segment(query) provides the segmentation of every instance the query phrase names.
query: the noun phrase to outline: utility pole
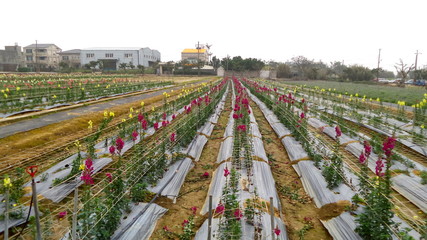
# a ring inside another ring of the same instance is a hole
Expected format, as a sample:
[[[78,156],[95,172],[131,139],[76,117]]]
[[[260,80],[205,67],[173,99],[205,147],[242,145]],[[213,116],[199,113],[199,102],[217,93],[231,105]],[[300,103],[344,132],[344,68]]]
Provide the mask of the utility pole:
[[[197,51],[197,57],[198,71],[198,76],[200,76],[200,57],[199,59],[200,51],[200,45],[198,40],[197,49],[198,53]]]
[[[37,57],[38,59],[37,55],[38,49],[38,44],[36,39],[36,48],[35,52],[36,50],[35,56],[36,60],[35,58],[36,68],[35,66],[36,69],[37,74],[39,72],[38,65],[38,61]]]
[[[415,54],[416,56],[415,60],[414,73],[414,85],[415,83],[416,82],[418,73],[417,72],[417,67],[418,55],[423,53],[419,53],[417,49]]]
[[[379,81],[380,66],[381,58],[381,49],[379,49],[378,59],[377,68],[377,81]]]

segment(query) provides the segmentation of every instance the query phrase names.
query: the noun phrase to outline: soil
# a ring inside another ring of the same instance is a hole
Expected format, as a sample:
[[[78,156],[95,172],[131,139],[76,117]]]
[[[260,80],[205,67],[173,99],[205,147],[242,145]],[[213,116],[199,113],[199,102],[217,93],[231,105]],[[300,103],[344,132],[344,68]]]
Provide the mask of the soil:
[[[165,236],[162,235],[163,227],[167,226],[172,231],[176,233],[182,233],[182,227],[181,223],[185,220],[192,214],[192,210],[189,208],[197,207],[197,213],[194,220],[195,225],[194,230],[196,232],[207,218],[207,214],[203,216],[199,214],[199,213],[205,202],[210,183],[212,179],[213,172],[216,168],[217,164],[215,164],[219,151],[220,146],[230,112],[231,99],[229,94],[226,101],[225,107],[221,114],[219,119],[206,145],[205,146],[200,159],[190,171],[185,180],[175,204],[171,199],[164,197],[158,198],[155,203],[169,210],[158,222],[153,234],[150,239],[165,239]],[[205,178],[201,177],[205,172],[209,172],[209,178]]]
[[[256,104],[252,103],[251,105],[261,133],[263,138],[264,147],[271,163],[273,176],[276,182],[276,186],[281,201],[283,216],[282,220],[285,222],[289,239],[300,239],[298,232],[300,230],[306,225],[308,221],[312,223],[313,227],[312,229],[308,230],[304,236],[304,239],[332,239],[332,238],[320,222],[320,220],[324,215],[321,210],[316,207],[309,196],[305,193],[301,182],[297,174],[291,165],[288,155],[280,140],[259,109]],[[284,194],[282,190],[284,186],[290,187],[295,194],[298,194],[298,200],[294,200]]]

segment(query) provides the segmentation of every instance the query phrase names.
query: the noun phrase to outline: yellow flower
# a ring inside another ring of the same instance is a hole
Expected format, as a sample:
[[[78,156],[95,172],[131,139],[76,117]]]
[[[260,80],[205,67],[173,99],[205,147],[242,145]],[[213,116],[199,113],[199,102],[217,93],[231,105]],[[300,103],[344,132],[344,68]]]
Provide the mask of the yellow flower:
[[[56,95],[54,95],[53,98],[56,98]]]
[[[131,113],[134,112],[133,108],[131,106],[130,111]]]
[[[61,87],[60,83],[59,85],[58,83],[58,87]]]
[[[114,117],[115,116],[114,112],[110,111],[109,114],[110,117]]]
[[[380,100],[380,98],[377,98],[376,101],[379,102]]]
[[[81,88],[81,89],[83,92],[85,88]]]
[[[4,96],[6,98],[9,96],[5,93]]]
[[[355,95],[357,98],[359,96],[357,92]]]
[[[88,125],[89,130],[90,129],[94,128],[93,127],[93,123],[90,119],[88,122],[89,127]]]
[[[74,143],[75,146],[79,148],[81,146],[78,140],[77,139]]]
[[[79,170],[83,171],[85,169],[85,165],[83,164],[82,163],[79,167]]]
[[[412,217],[416,220],[418,219],[418,216],[416,215]]]
[[[11,181],[9,177],[6,177],[4,180],[4,187],[8,188],[12,187],[12,185]]]
[[[425,128],[424,124],[423,124],[420,126],[423,130]]]
[[[13,207],[16,207],[17,206],[16,202],[14,205],[13,203]]]
[[[104,117],[108,117],[108,112],[106,111],[104,111]]]
[[[122,122],[125,122],[126,120],[127,119],[122,119]]]
[[[131,112],[129,115],[129,118],[132,118],[133,116]]]
[[[141,103],[141,107],[144,107],[144,103],[145,104],[143,100]]]
[[[25,93],[22,94],[25,98],[26,94]]]
[[[20,87],[16,87],[16,90],[19,91],[20,89]]]
[[[152,109],[153,113],[155,111],[155,107],[153,105]]]

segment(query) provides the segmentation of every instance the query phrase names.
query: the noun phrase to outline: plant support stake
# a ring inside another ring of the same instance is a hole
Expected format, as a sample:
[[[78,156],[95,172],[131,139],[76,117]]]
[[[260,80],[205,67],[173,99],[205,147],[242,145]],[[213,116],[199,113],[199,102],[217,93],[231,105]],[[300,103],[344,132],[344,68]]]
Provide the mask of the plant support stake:
[[[270,239],[274,240],[274,210],[273,201],[273,197],[270,197],[270,208],[271,224],[271,234],[272,238]]]
[[[208,240],[211,240],[211,236],[212,220],[212,195],[209,195],[209,210],[208,214],[209,212],[208,225]]]
[[[5,222],[4,239],[7,240],[8,240],[9,218],[9,190],[7,187],[5,190],[5,214],[4,212]]]
[[[72,215],[72,240],[77,240],[77,221],[78,203],[78,185],[75,189],[74,196],[73,217]]]
[[[38,240],[42,240],[41,235],[40,217],[39,214],[37,200],[37,196],[36,183],[34,179],[34,177],[38,169],[38,167],[36,166],[31,166],[26,169],[26,170],[28,174],[32,177],[32,184],[31,182],[32,189],[32,195],[34,207],[35,217],[37,234],[36,235],[36,239]]]

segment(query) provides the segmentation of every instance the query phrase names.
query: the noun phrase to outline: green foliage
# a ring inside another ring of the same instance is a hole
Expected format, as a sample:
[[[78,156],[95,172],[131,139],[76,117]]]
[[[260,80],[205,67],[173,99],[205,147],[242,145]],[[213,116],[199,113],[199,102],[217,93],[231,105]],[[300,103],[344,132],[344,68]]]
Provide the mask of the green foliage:
[[[331,159],[331,160],[328,164],[323,166],[322,174],[323,174],[327,183],[327,187],[330,189],[337,187],[342,183],[344,174],[343,171],[343,162],[340,155],[338,154],[339,148],[339,143],[337,143],[336,149],[334,154]]]
[[[426,183],[427,185],[427,171],[421,171],[420,178],[421,176],[421,184],[425,185]]]
[[[135,202],[144,202],[148,201],[147,197],[148,197],[150,193],[147,189],[148,184],[144,182],[145,183],[138,183],[134,185],[131,189],[131,193],[130,191],[132,201]]]
[[[223,58],[221,61],[221,65],[226,69],[236,71],[259,71],[265,66],[265,62],[261,60],[254,58],[248,58],[244,59],[240,56],[236,56],[231,59],[229,58]]]
[[[354,65],[349,67],[344,70],[344,79],[348,79],[351,81],[369,81],[373,79],[374,77],[373,73],[372,72],[369,68],[357,65]]]

